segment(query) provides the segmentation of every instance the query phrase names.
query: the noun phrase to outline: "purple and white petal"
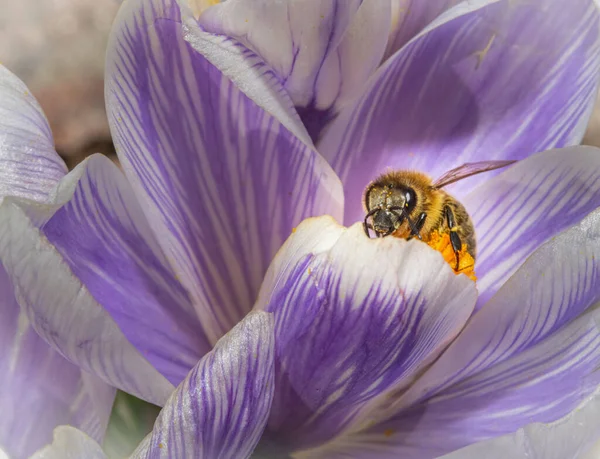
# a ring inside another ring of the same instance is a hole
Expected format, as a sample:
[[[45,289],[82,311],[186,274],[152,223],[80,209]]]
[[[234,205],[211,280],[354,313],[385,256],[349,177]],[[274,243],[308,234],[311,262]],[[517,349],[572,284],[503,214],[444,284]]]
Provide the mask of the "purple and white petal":
[[[477,235],[478,249],[476,270],[478,275],[477,285],[479,293],[477,309],[484,305],[493,295],[522,264],[532,252],[548,239],[582,220],[585,216],[600,206],[600,149],[589,147],[579,146],[539,153],[516,164],[509,169],[479,186],[462,200],[473,220]]]
[[[426,1],[410,0],[392,0],[392,21],[390,34],[385,53],[385,60],[405,45],[435,19],[444,12],[457,3],[456,0],[430,0]]]
[[[469,459],[473,458],[484,459],[562,459],[566,458],[581,459],[598,459],[599,455],[598,445],[594,445],[600,436],[598,427],[600,419],[600,393],[596,392],[592,397],[562,419],[549,424],[537,423],[530,424],[518,430],[517,432],[474,444],[444,456],[440,459]]]
[[[381,61],[389,34],[391,11],[390,0],[327,0],[307,2],[302,0],[270,1],[229,0],[206,9],[199,18],[199,25],[208,32],[231,37],[253,50],[273,69],[289,94],[310,134],[314,140],[328,120],[335,116],[341,105],[354,99],[362,92],[364,84]]]
[[[400,457],[408,459],[432,459],[474,443],[514,432],[531,423],[552,423],[577,414],[576,410],[596,392],[600,381],[600,331],[597,324],[600,319],[600,310],[596,307],[580,316],[558,332],[536,346],[532,347],[493,367],[479,373],[437,394],[431,399],[407,408],[388,421],[369,426],[345,441],[341,439],[312,457],[342,457],[351,451],[358,456],[377,458]],[[577,440],[587,441],[587,446],[597,433],[598,412],[596,407],[593,411],[592,425],[573,426],[574,430],[584,428],[589,431],[579,431]],[[538,439],[541,447],[544,438]],[[574,457],[568,454],[560,457]]]
[[[434,360],[459,332],[470,315],[476,299],[475,284],[465,276],[456,276],[440,254],[419,241],[407,241],[394,238],[371,240],[365,236],[361,224],[345,229],[327,217],[304,221],[279,252],[263,284],[257,307],[273,313],[275,320],[276,352],[276,388],[268,429],[277,438],[290,444],[292,449],[301,449],[327,441],[357,421],[361,411],[375,398],[391,388],[399,390],[409,384],[419,371]],[[311,235],[315,241],[305,242]]]
[[[67,172],[65,164],[55,151],[51,132],[47,120],[40,107],[23,82],[0,64],[0,198],[11,195],[38,201],[44,201],[57,183]]]
[[[293,227],[308,216],[326,214],[341,215],[343,195],[340,182],[324,159],[238,90],[234,84],[184,40],[179,7],[172,1],[133,1],[126,2],[117,19],[108,53],[106,85],[107,105],[112,132],[122,164],[162,245],[179,278],[190,294],[202,323],[212,341],[223,335],[251,309],[270,261]]]
[[[64,425],[54,429],[54,437],[52,443],[41,449],[31,456],[30,459],[105,459],[107,458],[98,443],[79,430],[71,426]]]
[[[317,146],[341,178],[345,186],[346,207],[345,220],[349,224],[362,216],[361,196],[366,185],[387,168],[417,169],[436,177],[456,166],[470,161],[504,159],[520,159],[539,151],[578,144],[582,138],[593,104],[600,73],[600,13],[593,0],[574,0],[567,8],[553,0],[530,2],[480,0],[475,2],[464,2],[443,14],[379,68],[366,92],[356,104],[345,109],[331,125]],[[460,198],[475,185],[489,179],[491,172],[473,177],[451,186],[450,190]]]
[[[159,414],[151,434],[144,440],[133,454],[131,458],[176,458],[192,457],[200,459],[243,459],[249,457],[260,439],[266,424],[273,396],[274,352],[273,318],[265,312],[252,312],[217,343],[214,349],[199,362],[171,396]]]
[[[551,338],[600,299],[600,210],[596,210],[579,223],[555,237],[534,252],[482,309],[476,313],[462,332],[448,349],[414,386],[405,393],[396,406],[389,407],[389,411],[408,406],[432,396],[441,391],[493,368]]]
[[[312,147],[313,143],[294,106],[293,102],[276,73],[261,57],[238,41],[232,38],[207,32],[203,30],[196,18],[204,9],[211,5],[212,0],[198,0],[187,2],[183,0],[177,0],[181,13],[181,22],[184,28],[184,39],[235,84],[238,89],[277,120],[292,133],[306,144]]]
[[[0,450],[12,458],[27,457],[52,440],[53,429],[60,424],[70,424],[84,431],[98,442],[102,441],[112,407],[114,396],[114,389],[67,361],[36,334],[25,314],[20,308],[13,294],[12,285],[5,271],[0,266],[0,408]]]
[[[110,315],[130,342],[173,386],[177,386],[201,357],[211,349],[187,293],[175,277],[129,184],[118,167],[103,155],[94,155],[82,163],[63,180],[54,194],[53,202],[42,210],[38,207],[34,208],[37,222],[48,242],[54,246],[74,274],[94,298]]]
[[[94,298],[89,291],[74,274],[57,250],[30,220],[23,209],[11,199],[5,199],[0,206],[0,258],[14,287],[15,295],[22,309],[27,315],[34,330],[47,342],[69,360],[85,370],[96,375],[111,385],[156,404],[162,404],[174,388],[142,355],[127,339],[110,315]]]

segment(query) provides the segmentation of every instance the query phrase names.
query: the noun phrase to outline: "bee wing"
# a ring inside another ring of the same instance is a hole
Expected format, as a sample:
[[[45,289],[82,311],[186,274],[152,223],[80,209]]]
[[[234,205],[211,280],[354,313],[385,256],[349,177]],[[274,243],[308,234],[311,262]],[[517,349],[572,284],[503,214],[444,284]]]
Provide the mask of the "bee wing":
[[[492,160],[490,161],[485,161],[469,163],[464,164],[445,173],[434,182],[432,186],[438,189],[461,180],[468,177],[507,166],[516,162],[516,160]]]

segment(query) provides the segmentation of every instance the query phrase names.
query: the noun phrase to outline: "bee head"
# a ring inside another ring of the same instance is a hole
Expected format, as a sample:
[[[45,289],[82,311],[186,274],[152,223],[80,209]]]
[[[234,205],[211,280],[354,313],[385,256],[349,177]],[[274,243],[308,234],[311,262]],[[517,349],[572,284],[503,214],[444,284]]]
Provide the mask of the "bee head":
[[[400,214],[395,211],[384,210],[382,209],[377,209],[372,216],[372,227],[378,237],[387,235],[393,233],[395,229],[399,227],[404,219],[403,215]]]
[[[367,214],[364,221],[365,230],[369,235],[368,230],[372,229],[375,233],[377,237],[383,237],[391,234],[403,224],[406,215],[412,212],[416,204],[416,197],[415,192],[412,188],[392,183],[382,184],[374,183],[367,190],[365,194],[365,204],[367,208]],[[368,223],[368,218],[372,218],[372,224]]]

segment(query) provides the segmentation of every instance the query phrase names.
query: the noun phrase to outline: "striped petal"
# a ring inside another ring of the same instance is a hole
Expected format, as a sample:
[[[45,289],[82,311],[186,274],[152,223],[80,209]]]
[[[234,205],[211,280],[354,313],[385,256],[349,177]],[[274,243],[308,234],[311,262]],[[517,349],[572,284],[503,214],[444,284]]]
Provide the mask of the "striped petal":
[[[51,441],[53,429],[60,424],[70,424],[84,431],[97,441],[101,441],[104,436],[114,397],[114,390],[93,376],[84,372],[66,360],[43,341],[32,328],[25,314],[21,311],[12,291],[12,285],[5,271],[0,266],[0,406],[2,410],[0,417],[0,458],[2,449],[10,457],[16,458],[27,457],[39,448]]]
[[[581,459],[597,459],[600,455],[600,451],[594,443],[600,435],[598,427],[600,420],[600,395],[597,391],[593,397],[564,418],[549,424],[536,423],[527,425],[516,432],[486,441],[480,442],[444,456],[442,459],[503,459],[507,458],[516,459],[562,459],[566,458]]]
[[[435,19],[444,12],[457,3],[456,0],[430,0],[425,2],[416,0],[392,0],[392,20],[391,29],[385,55],[385,59],[392,55],[406,44]]]
[[[387,238],[374,241],[367,238],[359,224],[345,230],[327,217],[303,222],[278,253],[263,285],[257,307],[273,313],[275,320],[276,352],[276,387],[269,428],[272,434],[295,449],[311,446],[328,440],[355,422],[361,410],[376,397],[392,387],[398,390],[407,385],[423,367],[435,359],[460,330],[470,315],[476,298],[474,283],[464,276],[456,276],[440,255],[421,242]]]
[[[213,350],[198,363],[169,399],[157,418],[153,431],[139,446],[131,458],[148,458],[161,457],[168,458],[229,459],[242,459],[250,457],[264,430],[273,396],[273,380],[274,350],[273,319],[269,313],[257,312],[250,314],[218,342]]]
[[[462,200],[473,219],[478,237],[477,274],[479,295],[477,309],[485,304],[493,295],[520,266],[534,250],[547,240],[578,222],[589,213],[600,206],[600,150],[592,147],[571,147],[541,153],[524,160],[478,187]]]
[[[366,81],[381,61],[388,37],[391,7],[389,0],[324,0],[308,2],[297,0],[274,2],[267,0],[232,0],[210,7],[200,16],[199,23],[205,31],[231,37],[258,53],[275,72],[292,99],[311,136],[315,139],[328,120],[336,114],[341,105],[353,99],[361,92]]]
[[[313,146],[312,141],[295,108],[293,102],[288,93],[282,85],[279,77],[270,66],[266,64],[262,58],[238,41],[227,36],[217,35],[204,31],[200,26],[192,9],[202,10],[214,2],[211,0],[176,0],[180,7],[181,19],[185,33],[184,38],[195,50],[201,54],[221,72],[233,82],[237,88],[255,103],[280,122],[283,126],[309,146]]]
[[[593,0],[573,0],[566,9],[562,3],[551,0],[524,2],[510,0],[480,1],[464,2],[446,12],[381,66],[366,92],[356,104],[347,108],[332,124],[318,145],[319,150],[329,161],[345,185],[346,207],[345,222],[354,222],[362,215],[361,195],[366,185],[387,167],[421,170],[435,177],[464,162],[498,159],[521,159],[532,153],[552,148],[578,144],[583,135],[593,103],[600,71],[600,14]],[[485,174],[454,184],[452,190],[459,196],[487,178]]]
[[[597,324],[600,319],[600,268],[600,210],[596,210],[577,225],[564,232],[538,249],[498,292],[470,321],[457,338],[433,365],[400,397],[372,411],[361,432],[355,433],[315,452],[309,457],[342,457],[350,451],[368,457],[387,457],[391,454],[408,458],[436,457],[473,443],[513,432],[533,422],[555,422],[579,406],[594,392],[600,383],[600,331]]]
[[[577,408],[595,392],[600,382],[600,331],[597,324],[600,317],[600,311],[597,307],[581,316],[540,344],[524,351],[501,363],[455,385],[435,395],[432,399],[409,408],[387,422],[377,424],[345,441],[340,440],[337,445],[330,445],[325,451],[308,456],[334,458],[343,457],[350,452],[358,457],[422,459],[435,458],[473,443],[515,432],[519,429],[534,422],[551,423],[557,427],[565,416],[578,416]],[[598,413],[596,408],[590,425],[577,426],[576,429],[586,428],[597,432]],[[590,442],[594,435],[579,429],[575,439]],[[540,445],[546,441],[549,447],[555,440],[539,438]],[[568,448],[568,443],[562,443],[561,448]],[[516,457],[508,453],[501,457]],[[560,458],[573,457],[570,453]],[[563,441],[569,441],[567,432]]]
[[[57,182],[67,171],[65,164],[55,151],[51,132],[46,119],[40,107],[25,85],[14,75],[0,64],[0,198],[11,195],[22,197],[37,201],[44,201]]]
[[[149,362],[174,386],[178,385],[202,356],[211,349],[187,293],[175,277],[127,181],[119,169],[105,157],[96,154],[80,165],[60,184],[53,204],[42,211],[36,208],[38,222],[44,235],[63,258],[73,273],[100,305],[107,311],[126,337]]]
[[[122,164],[176,273],[190,294],[209,337],[214,341],[225,333],[251,309],[264,274],[274,254],[295,225],[307,216],[328,213],[341,215],[342,190],[339,181],[325,161],[277,121],[238,90],[235,85],[184,40],[179,7],[171,0],[149,2],[134,0],[124,4],[117,19],[108,53],[106,87],[107,103],[112,132]]]
[[[546,346],[545,342],[564,329],[573,320],[600,300],[600,210],[596,210],[576,225],[552,239],[537,250],[472,319],[452,345],[428,371],[400,400],[399,407],[407,406],[435,395],[444,389],[468,380],[488,370],[492,371],[499,365],[516,358],[527,350]]]
[[[106,310],[100,305],[75,275],[56,248],[52,246],[17,203],[6,198],[0,206],[0,258],[11,280],[21,309],[26,312],[33,328],[42,338],[69,360],[83,369],[96,375],[108,383],[156,404],[162,404],[174,388],[130,343]]]
[[[107,457],[98,444],[94,440],[75,428],[66,425],[58,427],[54,430],[54,435],[53,442],[36,452],[30,459],[106,459]]]

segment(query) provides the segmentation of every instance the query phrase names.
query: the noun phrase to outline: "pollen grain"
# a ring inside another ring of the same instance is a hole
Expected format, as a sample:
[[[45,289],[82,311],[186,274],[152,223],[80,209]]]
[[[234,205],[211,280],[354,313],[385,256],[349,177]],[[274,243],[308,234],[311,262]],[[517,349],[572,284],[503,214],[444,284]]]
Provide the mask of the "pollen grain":
[[[450,237],[448,233],[433,232],[427,242],[427,244],[435,250],[441,253],[445,260],[452,268],[456,274],[464,274],[471,279],[475,281],[477,280],[474,270],[474,259],[467,251],[467,247],[463,244],[462,248],[459,253],[459,258],[458,269],[456,269],[456,258],[450,241]]]

